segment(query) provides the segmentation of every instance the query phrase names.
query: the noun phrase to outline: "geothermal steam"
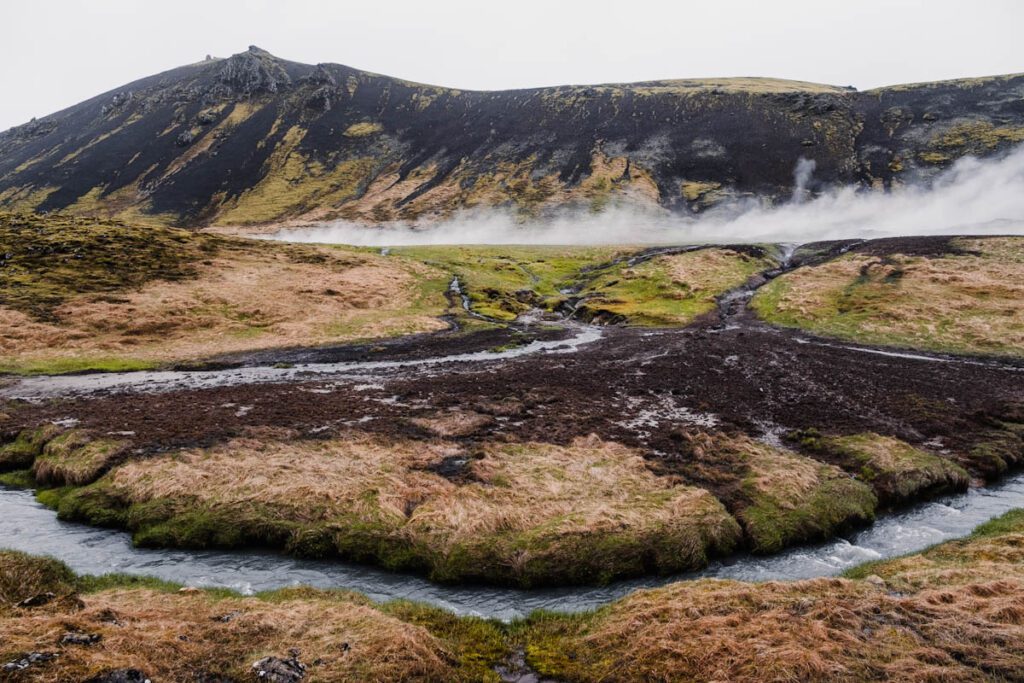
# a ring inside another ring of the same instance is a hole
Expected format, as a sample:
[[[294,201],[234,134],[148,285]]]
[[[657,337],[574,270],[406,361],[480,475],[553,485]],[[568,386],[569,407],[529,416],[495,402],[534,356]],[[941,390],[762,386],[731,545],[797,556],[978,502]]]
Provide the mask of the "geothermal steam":
[[[597,214],[585,212],[565,213],[549,219],[524,224],[508,211],[464,212],[453,219],[423,227],[395,224],[373,227],[342,221],[308,229],[282,231],[271,237],[291,241],[337,243],[371,246],[414,244],[610,244],[730,242],[805,242],[833,239],[932,234],[1024,234],[1024,146],[1001,158],[982,161],[965,157],[926,184],[916,184],[887,193],[859,191],[851,187],[831,190],[813,198],[805,198],[815,165],[802,159],[793,173],[797,185],[791,202],[771,209],[756,202],[736,204],[707,213],[699,218],[681,216],[658,210],[619,206]]]

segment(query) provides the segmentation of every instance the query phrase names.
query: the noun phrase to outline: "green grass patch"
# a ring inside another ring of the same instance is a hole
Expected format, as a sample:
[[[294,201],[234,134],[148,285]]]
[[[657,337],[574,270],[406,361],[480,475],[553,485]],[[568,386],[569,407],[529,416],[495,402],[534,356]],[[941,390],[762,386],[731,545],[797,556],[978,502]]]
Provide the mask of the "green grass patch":
[[[77,355],[72,357],[60,357],[10,362],[0,361],[0,374],[31,375],[57,375],[90,372],[122,372],[150,370],[160,367],[160,363],[140,359],[114,356],[94,357]]]
[[[559,291],[576,283],[583,270],[629,252],[629,248],[615,247],[508,246],[473,245],[469,246],[422,246],[393,248],[392,253],[416,259],[457,276],[474,312],[500,321],[510,321],[533,307],[552,309],[565,297]]]
[[[680,254],[660,256],[633,267],[624,266],[605,270],[587,284],[579,294],[587,297],[581,306],[591,317],[603,319],[622,319],[633,325],[650,326],[672,326],[683,325],[715,309],[718,296],[745,283],[750,277],[775,265],[770,250],[753,246],[749,252],[720,248],[709,248]]]

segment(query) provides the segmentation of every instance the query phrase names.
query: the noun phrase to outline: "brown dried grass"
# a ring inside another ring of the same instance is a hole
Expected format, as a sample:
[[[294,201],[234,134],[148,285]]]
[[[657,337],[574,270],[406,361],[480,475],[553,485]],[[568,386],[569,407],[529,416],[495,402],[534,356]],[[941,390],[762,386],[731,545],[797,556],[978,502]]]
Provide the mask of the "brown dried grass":
[[[437,318],[445,306],[440,288],[434,302],[423,302],[422,279],[442,276],[412,260],[324,248],[302,247],[303,253],[314,258],[294,258],[284,249],[225,250],[198,268],[197,278],[173,282],[153,281],[136,290],[110,295],[81,295],[56,309],[57,323],[40,322],[10,308],[0,307],[0,365],[16,366],[85,356],[98,358],[121,357],[154,362],[200,358],[223,353],[287,346],[310,345],[445,328],[445,323]]]
[[[604,681],[854,681],[875,680],[924,681],[1017,680],[1024,674],[1024,625],[1018,617],[1024,594],[1024,580],[978,582],[958,591],[927,591],[908,597],[892,595],[869,583],[837,579],[817,579],[799,582],[754,584],[713,580],[677,583],[665,588],[638,592],[563,633],[544,633],[554,625],[540,622],[541,636],[526,650],[545,673],[563,675],[569,680]]]
[[[153,680],[195,682],[203,674],[226,676],[238,681],[252,679],[251,664],[266,656],[288,657],[291,647],[301,650],[300,659],[309,666],[308,677],[312,680],[338,681],[457,680],[461,678],[453,657],[441,641],[425,629],[376,610],[362,597],[306,591],[274,602],[253,598],[218,598],[202,592],[178,594],[136,589],[113,589],[83,596],[85,607],[81,611],[55,614],[23,610],[2,622],[4,653],[60,651],[59,660],[30,668],[19,675],[18,681],[78,681],[117,668],[138,668]],[[92,646],[57,646],[58,641],[68,630],[102,635],[102,641]],[[238,613],[227,622],[220,619],[221,615]]]
[[[945,543],[908,557],[866,564],[849,572],[862,580],[826,578],[795,582],[748,583],[718,580],[683,581],[657,589],[640,591],[593,613],[576,617],[537,615],[523,626],[529,660],[545,674],[573,681],[867,681],[1010,681],[1024,678],[1024,511],[1017,510],[985,524],[967,539]]]
[[[602,539],[642,539],[651,549],[661,543],[668,561],[694,566],[709,547],[729,548],[738,540],[738,525],[710,493],[651,473],[639,452],[590,437],[566,446],[543,444],[485,444],[473,453],[443,442],[388,441],[357,435],[343,440],[286,442],[241,439],[207,450],[192,450],[120,465],[100,482],[112,496],[136,504],[158,499],[185,502],[222,513],[227,520],[237,510],[258,508],[299,524],[371,524],[380,535],[430,549],[435,562],[446,563],[450,554],[467,552],[511,568],[489,570],[494,576],[519,577],[526,564],[576,543],[601,543]],[[466,471],[459,485],[432,471],[445,459],[464,459]],[[483,570],[460,564],[453,573]]]
[[[819,333],[868,342],[972,353],[1024,353],[1024,239],[1014,237],[959,240],[957,246],[980,255],[961,254],[927,258],[896,255],[884,260],[854,253],[813,267],[797,269],[781,278],[756,297],[755,307],[768,302],[774,292],[770,310],[758,309],[770,320],[806,328]]]

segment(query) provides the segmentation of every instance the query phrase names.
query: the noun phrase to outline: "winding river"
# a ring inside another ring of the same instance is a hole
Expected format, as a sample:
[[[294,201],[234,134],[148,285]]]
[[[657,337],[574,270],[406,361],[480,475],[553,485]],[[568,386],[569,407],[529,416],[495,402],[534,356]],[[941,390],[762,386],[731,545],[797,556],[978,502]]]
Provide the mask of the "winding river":
[[[152,576],[199,587],[228,587],[247,593],[300,584],[359,591],[378,601],[403,598],[437,605],[459,614],[510,620],[540,609],[571,612],[595,608],[640,588],[651,587],[678,580],[711,577],[758,581],[791,580],[833,575],[865,561],[887,558],[923,549],[932,544],[968,534],[977,525],[1014,508],[1024,506],[1024,473],[1019,473],[991,487],[972,489],[965,493],[941,498],[885,515],[872,526],[846,537],[818,545],[797,547],[775,555],[763,557],[743,555],[713,564],[703,571],[681,575],[621,581],[605,586],[526,590],[477,586],[440,586],[421,578],[348,563],[302,560],[267,551],[236,552],[134,549],[127,533],[59,521],[54,512],[38,503],[30,491],[0,488],[0,545],[28,552],[58,557],[79,573],[96,574],[115,572]]]

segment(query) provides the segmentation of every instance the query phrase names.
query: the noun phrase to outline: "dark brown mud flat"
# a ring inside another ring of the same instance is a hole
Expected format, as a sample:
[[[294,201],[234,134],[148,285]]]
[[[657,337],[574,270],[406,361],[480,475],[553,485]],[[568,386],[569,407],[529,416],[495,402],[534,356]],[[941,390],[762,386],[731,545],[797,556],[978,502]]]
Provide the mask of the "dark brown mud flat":
[[[150,452],[185,445],[217,443],[257,427],[286,428],[301,436],[322,436],[352,429],[406,435],[424,434],[406,420],[455,409],[498,416],[460,439],[537,440],[562,444],[590,434],[645,448],[653,462],[668,468],[688,461],[688,432],[708,427],[742,432],[771,440],[794,430],[811,428],[836,433],[876,432],[916,443],[929,442],[964,458],[1003,421],[1017,422],[1024,395],[1024,375],[1015,367],[970,360],[904,357],[886,350],[884,355],[840,344],[820,345],[806,335],[752,324],[723,329],[707,324],[678,332],[611,328],[600,341],[581,347],[572,354],[530,357],[490,363],[445,364],[428,370],[388,370],[366,376],[360,383],[340,381],[281,384],[253,384],[154,394],[117,394],[85,399],[55,400],[39,405],[8,403],[3,428],[9,434],[48,420],[77,419],[79,427],[97,432],[130,432],[135,448]]]

